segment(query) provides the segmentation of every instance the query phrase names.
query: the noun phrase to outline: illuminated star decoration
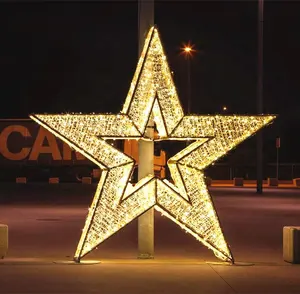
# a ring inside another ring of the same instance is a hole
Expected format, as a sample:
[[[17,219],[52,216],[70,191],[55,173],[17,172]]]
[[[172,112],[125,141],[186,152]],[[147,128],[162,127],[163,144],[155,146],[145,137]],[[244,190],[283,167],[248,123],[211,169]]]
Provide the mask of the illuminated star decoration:
[[[80,114],[44,115],[31,115],[33,119],[100,167],[102,171],[99,183],[91,206],[89,210],[85,224],[74,258],[77,262],[101,243],[134,219],[153,207],[182,227],[186,231],[213,251],[216,256],[224,261],[235,262],[222,232],[219,220],[206,186],[203,171],[208,166],[217,160],[248,137],[273,120],[275,116],[222,116],[184,115],[172,78],[159,36],[157,29],[153,26],[147,35],[142,53],[122,111],[118,115],[106,114],[98,114],[86,115]],[[127,139],[152,140],[144,134],[151,115],[156,125],[159,136],[156,140],[196,140],[194,142],[170,159],[168,164],[174,184],[167,180],[156,179],[153,175],[146,176],[133,187],[129,182],[135,164],[134,160],[106,142],[107,139]]]

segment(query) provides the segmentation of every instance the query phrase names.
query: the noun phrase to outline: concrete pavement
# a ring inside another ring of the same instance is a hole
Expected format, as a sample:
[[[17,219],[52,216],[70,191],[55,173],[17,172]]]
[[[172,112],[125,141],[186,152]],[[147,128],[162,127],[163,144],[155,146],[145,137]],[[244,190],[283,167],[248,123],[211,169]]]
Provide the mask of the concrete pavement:
[[[300,283],[299,279],[300,267],[288,265],[269,265],[237,266],[216,265],[181,262],[167,263],[159,262],[155,263],[135,262],[117,262],[111,263],[103,263],[91,265],[77,265],[42,263],[27,263],[21,264],[5,263],[0,265],[1,293],[118,293],[217,293],[300,293]]]
[[[155,224],[156,259],[149,261],[137,260],[137,223],[133,222],[101,245],[98,249],[87,256],[84,260],[101,261],[100,263],[73,265],[64,262],[72,259],[95,187],[69,186],[53,187],[32,185],[20,192],[19,187],[8,186],[0,192],[0,223],[9,224],[9,252],[7,257],[0,262],[0,293],[156,293],[300,293],[300,265],[292,265],[282,261],[282,228],[286,225],[300,225],[300,194],[298,189],[268,189],[263,196],[257,196],[254,189],[232,188],[211,188],[211,192],[228,241],[237,262],[234,266],[220,263],[211,252],[167,219],[156,213]],[[11,195],[10,200],[6,196]]]

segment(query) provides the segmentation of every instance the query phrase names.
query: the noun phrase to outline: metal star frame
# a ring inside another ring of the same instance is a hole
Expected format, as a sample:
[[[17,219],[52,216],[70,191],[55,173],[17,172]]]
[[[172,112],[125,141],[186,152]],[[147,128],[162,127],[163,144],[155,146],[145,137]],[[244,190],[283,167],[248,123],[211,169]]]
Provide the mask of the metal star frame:
[[[271,122],[276,117],[271,115],[251,116],[222,115],[210,116],[184,115],[172,78],[157,29],[153,26],[147,35],[142,53],[122,111],[118,115],[106,114],[98,114],[86,115],[79,114],[47,115],[34,115],[30,117],[100,167],[102,171],[100,180],[86,220],[85,224],[74,258],[77,262],[101,243],[134,219],[153,207],[175,222],[214,252],[217,257],[225,261],[234,262],[233,256],[225,239],[213,203],[206,186],[203,171],[204,169],[261,128]],[[127,139],[152,140],[144,135],[151,114],[156,125],[159,135],[155,140],[196,140],[169,160],[168,164],[174,184],[165,179],[161,180],[149,175],[133,186],[129,182],[135,164],[134,160],[107,143],[105,139]]]

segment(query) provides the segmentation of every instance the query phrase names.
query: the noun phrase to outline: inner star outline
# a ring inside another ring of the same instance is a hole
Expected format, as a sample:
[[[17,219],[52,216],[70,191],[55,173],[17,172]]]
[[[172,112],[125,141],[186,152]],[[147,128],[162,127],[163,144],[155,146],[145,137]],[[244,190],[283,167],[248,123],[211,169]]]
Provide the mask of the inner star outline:
[[[223,234],[219,219],[206,185],[203,170],[260,129],[274,120],[275,116],[269,115],[249,116],[227,115],[184,115],[160,39],[157,28],[153,27],[149,31],[122,111],[118,114],[93,114],[31,115],[31,118],[96,164],[102,172],[75,254],[74,259],[78,261],[104,241],[133,220],[153,207],[172,220],[214,252],[217,258],[234,263],[233,256]],[[174,183],[156,178],[152,175],[145,177],[134,186],[129,182],[135,163],[133,159],[106,142],[107,139],[136,139],[149,140],[146,135],[146,128],[151,116],[154,121],[160,137],[153,140],[196,140],[167,161]]]

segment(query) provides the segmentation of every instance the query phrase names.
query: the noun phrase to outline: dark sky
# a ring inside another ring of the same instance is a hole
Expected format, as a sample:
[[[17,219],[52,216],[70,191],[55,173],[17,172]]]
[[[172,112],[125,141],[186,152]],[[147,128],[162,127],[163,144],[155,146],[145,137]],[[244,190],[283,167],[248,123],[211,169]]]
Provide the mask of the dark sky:
[[[1,82],[0,93],[1,101],[0,118],[25,118],[32,112],[40,113],[83,112],[116,112],[120,111],[128,90],[135,68],[138,57],[137,43],[137,1],[102,2],[46,2],[1,2],[0,7],[0,66]],[[226,105],[231,113],[242,114],[249,113],[256,114],[257,48],[257,1],[211,1],[155,2],[155,22],[158,26],[171,68],[175,74],[174,78],[182,103],[186,107],[187,65],[186,60],[179,54],[182,43],[191,41],[199,51],[193,58],[191,63],[192,105],[193,112],[205,114],[222,112],[222,106]],[[276,135],[281,137],[281,161],[300,162],[300,107],[299,99],[300,89],[299,59],[300,45],[300,1],[266,1],[265,5],[264,22],[264,112],[279,114],[277,121],[265,131],[265,148],[272,161],[276,157],[275,141]]]

